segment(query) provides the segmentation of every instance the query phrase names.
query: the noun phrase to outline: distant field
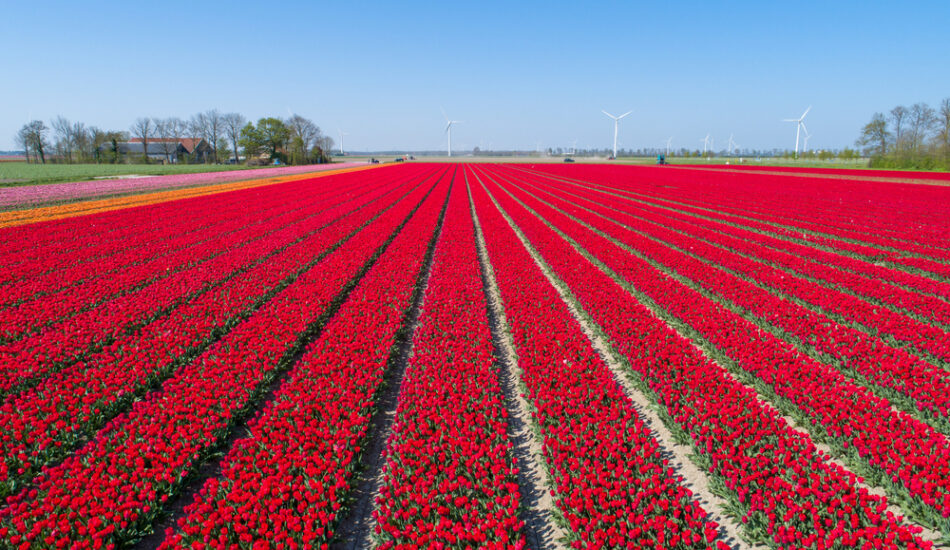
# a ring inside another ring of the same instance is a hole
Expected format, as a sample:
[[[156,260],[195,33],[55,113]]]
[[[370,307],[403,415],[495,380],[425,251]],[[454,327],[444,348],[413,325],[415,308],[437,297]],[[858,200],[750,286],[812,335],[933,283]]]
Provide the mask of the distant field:
[[[868,167],[868,159],[849,161],[796,160],[776,158],[764,158],[758,161],[753,158],[749,158],[721,157],[705,159],[701,158],[692,158],[674,157],[667,160],[672,164],[703,164],[707,165],[724,164],[735,164],[761,166],[783,166],[809,168],[845,168],[852,169]],[[417,156],[415,161],[436,162],[497,163],[563,163],[565,156],[516,157],[472,156],[459,156],[450,157],[444,156]],[[614,164],[647,165],[655,164],[655,157],[623,157],[614,161],[610,161],[603,157],[573,157],[577,163],[607,163]],[[361,160],[371,158],[364,156],[345,157],[349,160]],[[382,162],[388,162],[394,159],[389,156],[377,156]]]
[[[239,170],[253,170],[257,168],[240,165],[219,165],[99,164],[30,164],[20,161],[10,162],[0,162],[0,187],[57,183],[90,180],[103,177],[137,175],[143,176],[185,174]],[[815,161],[807,160],[795,161],[783,159],[763,159],[759,162],[754,159],[718,158],[708,159],[675,157],[668,160],[672,164],[738,164],[748,166],[778,166],[818,168],[867,168],[867,160],[847,161]],[[564,156],[514,157],[468,156],[438,157],[416,157],[417,161],[436,162],[519,163],[563,163]],[[654,164],[656,159],[640,157],[621,158],[615,161],[609,161],[603,158],[575,157],[577,163],[600,163],[642,165]],[[347,162],[369,160],[363,156],[344,157]],[[385,162],[393,160],[389,157],[376,157]]]
[[[776,166],[810,168],[846,168],[850,169],[861,168],[868,168],[868,159],[846,160],[797,160],[777,158],[764,158],[760,160],[753,158],[743,157],[742,159],[735,157],[719,157],[707,159],[699,158],[687,158],[676,157],[667,159],[670,164],[699,164],[710,165],[721,164],[757,166]],[[621,162],[635,164],[655,164],[655,158],[648,159],[621,159]]]
[[[195,165],[121,164],[34,164],[23,162],[1,162],[0,167],[0,187],[54,183],[89,180],[101,177],[128,175],[167,175],[254,169],[241,165],[227,165],[199,164]]]
[[[238,181],[268,179],[357,167],[366,167],[365,163],[349,162],[312,165],[283,165],[251,170],[232,170],[169,174],[128,178],[114,178],[79,181],[56,182],[34,185],[16,185],[0,186],[0,211],[27,209],[43,205],[49,206],[93,199],[111,198],[165,190],[232,183]]]

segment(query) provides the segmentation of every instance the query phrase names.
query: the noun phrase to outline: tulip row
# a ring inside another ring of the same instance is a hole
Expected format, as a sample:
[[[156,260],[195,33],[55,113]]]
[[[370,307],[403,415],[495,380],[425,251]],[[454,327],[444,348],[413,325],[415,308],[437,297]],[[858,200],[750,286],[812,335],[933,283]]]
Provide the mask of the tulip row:
[[[28,204],[40,204],[55,201],[65,201],[161,189],[173,189],[187,186],[210,185],[239,180],[266,178],[360,166],[364,163],[352,162],[330,164],[257,168],[252,170],[242,169],[223,171],[165,175],[136,178],[118,178],[51,184],[11,187],[3,189],[0,193],[0,208]]]
[[[897,293],[891,285],[914,292],[921,292],[943,298],[950,298],[950,284],[916,274],[898,270],[874,263],[812,247],[799,244],[794,241],[773,237],[763,233],[747,229],[743,229],[725,222],[709,224],[699,220],[716,221],[713,216],[701,216],[697,218],[686,216],[674,210],[667,210],[665,214],[690,223],[701,224],[721,232],[806,259],[818,263],[832,266],[848,274],[843,276],[848,278],[852,284],[833,281],[837,284],[842,284],[855,293],[865,293],[869,289],[874,289],[870,296],[880,295],[883,300],[892,302],[895,306],[908,308],[927,316],[927,310],[914,307],[914,299],[926,299],[926,296]],[[928,300],[944,310],[946,309],[946,303]],[[819,279],[828,279],[820,275],[814,276]]]
[[[934,211],[934,200],[940,201],[938,197],[931,197],[930,201],[923,201],[915,208],[904,210],[894,204],[906,201],[907,192],[895,197],[895,186],[886,186],[880,194],[863,202],[857,202],[843,214],[851,225],[863,219],[877,226],[864,235],[851,231],[821,232],[822,228],[807,222],[790,225],[781,217],[781,213],[803,201],[801,196],[779,201],[762,212],[751,213],[723,206],[721,197],[718,205],[707,203],[702,211],[731,223],[753,227],[785,238],[805,241],[810,246],[827,247],[831,252],[858,255],[871,262],[883,260],[889,265],[902,270],[922,270],[929,278],[936,274],[943,277],[950,276],[950,250],[946,250],[946,241],[941,235],[942,218],[946,216]],[[804,208],[806,217],[817,218],[839,210],[841,198],[846,191],[837,189],[827,200],[832,205],[822,204]],[[890,239],[880,237],[888,227],[900,230],[900,238]],[[914,244],[914,238],[931,231],[935,232],[925,245]],[[671,207],[679,201],[679,195],[671,197]],[[882,204],[881,209],[872,212],[874,204]],[[921,189],[913,189],[913,194],[919,194]],[[889,221],[881,225],[883,218]]]
[[[121,240],[123,235],[131,237],[143,231],[154,231],[161,235],[165,226],[180,224],[179,220],[193,219],[191,228],[203,222],[209,205],[229,205],[233,201],[251,211],[247,206],[267,195],[266,187],[281,183],[286,184],[272,189],[275,194],[284,190],[292,192],[305,192],[307,187],[313,187],[316,179],[338,174],[346,170],[313,175],[237,182],[217,187],[203,187],[128,197],[95,201],[83,204],[0,213],[0,226],[6,226],[5,230],[13,242],[0,255],[8,258],[9,263],[17,265],[33,262],[46,263],[49,256],[58,256],[62,259],[73,253],[82,254],[85,262],[97,256],[107,257],[122,249]],[[30,276],[44,274],[29,269]],[[71,265],[67,263],[51,269],[51,271]],[[173,205],[162,205],[172,201],[178,201]],[[10,283],[3,278],[0,285]],[[26,228],[14,227],[26,224]],[[295,181],[301,185],[294,187]]]
[[[771,265],[777,266],[795,275],[813,280],[825,286],[850,294],[868,298],[893,309],[903,309],[920,318],[945,325],[950,324],[950,304],[943,300],[890,285],[869,277],[854,274],[844,270],[832,268],[817,260],[781,250],[781,240],[767,237],[765,242],[755,233],[728,225],[715,223],[695,218],[684,221],[711,235],[724,246],[735,248],[734,244],[738,242],[743,245],[745,253]],[[669,217],[682,220],[687,217],[666,212]],[[932,281],[936,285],[950,288],[948,284]],[[799,246],[800,251],[808,251],[807,247]],[[648,208],[649,212],[659,212],[655,209]],[[858,265],[864,262],[853,261]]]
[[[570,246],[556,238],[554,231],[499,188],[497,193],[490,187],[503,208],[510,214],[555,273],[566,283],[588,314],[601,327],[643,382],[645,388],[656,396],[678,428],[688,434],[700,459],[727,489],[736,505],[744,511],[747,534],[784,547],[828,548],[834,545],[870,545],[875,548],[930,548],[930,544],[915,536],[919,529],[902,525],[899,519],[886,511],[887,501],[856,487],[856,477],[827,461],[806,436],[791,429],[774,410],[761,405],[754,391],[739,384],[721,367],[707,359],[697,349]]]
[[[865,333],[840,324],[826,316],[780,298],[767,290],[776,288],[796,298],[795,281],[779,270],[758,264],[746,258],[676,231],[678,225],[668,219],[629,215],[624,212],[584,198],[579,194],[569,194],[567,199],[526,182],[544,200],[636,250],[640,254],[666,266],[667,273],[696,281],[705,289],[757,316],[759,327],[778,333],[843,371],[885,391],[890,397],[899,399],[903,396],[912,400],[908,409],[926,411],[925,418],[934,420],[944,433],[950,433],[950,373],[900,349],[884,344]]]
[[[0,251],[0,257],[16,268],[3,273],[0,280],[4,285],[14,282],[26,283],[31,278],[68,268],[75,269],[78,263],[105,258],[128,249],[150,248],[143,236],[153,233],[160,239],[209,227],[215,222],[214,217],[209,217],[207,209],[211,207],[214,212],[245,208],[249,200],[262,196],[259,188],[220,195],[202,200],[182,200],[173,208],[165,203],[99,214],[96,218],[84,218],[61,220],[50,223],[31,224],[28,228],[13,228],[7,229],[12,240]],[[288,186],[278,190],[277,194],[287,193],[298,194],[304,191],[304,186]]]
[[[779,253],[743,240],[731,237],[695,224],[682,224],[667,217],[662,223],[730,252],[734,252],[754,261],[748,264],[754,272],[773,272],[775,267],[781,269],[781,283],[775,288],[780,288],[804,302],[899,347],[911,346],[915,351],[934,358],[939,363],[950,363],[950,333],[941,326],[937,326],[918,315],[908,315],[876,304],[849,293],[822,284],[813,276],[799,276],[797,271],[783,267],[795,261],[784,262]],[[828,270],[827,278],[836,277],[835,273]],[[812,264],[813,270],[821,270],[822,266]],[[930,298],[939,304],[943,301]],[[836,275],[846,275],[843,271]]]
[[[177,526],[177,534],[170,528],[162,547],[228,548],[232,545],[265,545],[287,548],[312,548],[332,541],[336,519],[344,505],[361,452],[384,373],[391,367],[390,355],[407,312],[428,250],[432,248],[452,177],[445,178],[357,286],[318,338],[312,343],[259,416],[249,423],[250,437],[238,440],[225,458],[220,476],[208,480]]]
[[[794,166],[758,166],[750,164],[733,164],[731,165],[706,165],[702,168],[720,168],[731,171],[751,170],[756,171],[764,170],[775,173],[786,172],[796,174],[842,176],[854,179],[862,178],[887,180],[914,181],[921,183],[928,183],[944,181],[950,181],[950,173],[942,172],[906,171],[882,169],[849,168],[825,168]]]
[[[60,458],[87,434],[92,434],[108,420],[126,408],[132,399],[168,377],[176,368],[196,355],[236,323],[247,317],[293,276],[335,248],[340,241],[385,209],[393,199],[385,200],[387,185],[382,188],[369,205],[354,208],[341,219],[332,222],[317,216],[298,229],[304,236],[296,240],[274,242],[264,239],[260,245],[278,249],[262,255],[255,247],[239,249],[243,254],[234,253],[237,262],[246,262],[251,268],[214,289],[185,303],[163,318],[145,327],[139,332],[119,338],[100,353],[48,377],[35,388],[7,400],[0,408],[0,443],[8,472],[0,471],[0,477],[12,487],[22,480],[28,480],[39,467]],[[396,189],[397,196],[408,191]]]
[[[777,200],[760,196],[731,197],[731,210],[752,217],[769,216],[777,222],[794,229],[801,227],[837,238],[846,238],[868,242],[872,242],[881,237],[885,239],[877,242],[899,249],[918,243],[927,247],[944,250],[936,252],[946,258],[947,242],[940,237],[939,228],[944,224],[939,218],[950,213],[940,204],[934,204],[934,199],[939,199],[940,191],[914,186],[893,185],[879,186],[867,181],[851,182],[822,189],[830,182],[826,180],[810,185],[799,186],[790,181],[793,192]],[[915,228],[908,232],[908,223]],[[759,182],[749,181],[749,187]],[[931,251],[925,248],[921,252]]]
[[[789,200],[779,202],[763,215],[751,216],[741,211],[736,212],[721,203],[730,194],[722,189],[723,181],[716,181],[715,191],[707,201],[691,201],[687,196],[698,187],[692,179],[687,180],[672,178],[667,171],[660,179],[666,186],[650,181],[648,185],[628,181],[622,186],[615,184],[590,184],[592,173],[585,173],[585,179],[573,182],[593,185],[622,195],[650,201],[655,204],[717,219],[735,225],[748,227],[771,234],[829,248],[835,252],[858,256],[873,262],[883,261],[887,264],[900,269],[923,272],[925,276],[932,277],[934,273],[942,277],[950,277],[949,252],[945,250],[926,248],[908,256],[906,252],[915,250],[914,245],[901,240],[877,246],[875,238],[860,240],[803,232],[803,228],[784,225],[774,219],[774,214],[786,206]],[[936,227],[943,223],[941,216],[930,211],[926,218],[913,225],[914,231],[904,231],[909,237],[929,227]],[[878,197],[876,201],[893,206],[897,200],[906,200],[906,194],[899,197],[891,196]],[[898,214],[891,223],[895,227],[908,227],[913,223]],[[830,210],[824,205],[810,211],[811,216]],[[772,195],[781,189],[772,181],[767,184]],[[832,195],[832,200],[840,200],[842,195],[840,190]],[[755,197],[762,199],[762,190],[758,187]],[[664,187],[675,187],[676,191],[667,191]],[[933,196],[929,205],[939,198]],[[893,188],[887,188],[886,192],[893,193]],[[804,227],[807,232],[815,228]]]
[[[806,196],[782,197],[777,201],[761,200],[757,204],[751,199],[742,202],[723,205],[721,199],[714,209],[754,220],[765,220],[782,232],[793,234],[809,233],[809,239],[832,245],[841,240],[888,249],[902,250],[907,248],[921,254],[934,254],[935,259],[946,258],[946,244],[928,234],[937,226],[933,225],[935,212],[925,212],[925,217],[919,219],[918,223],[927,224],[918,232],[907,232],[906,225],[914,216],[914,211],[901,210],[900,205],[893,205],[894,196],[878,196],[867,202],[846,206],[823,199],[820,204],[809,205]],[[848,191],[834,188],[834,196],[839,198]],[[888,224],[882,224],[877,218],[888,219]],[[880,203],[881,208],[876,208],[876,203]],[[897,186],[889,186],[892,191]]]
[[[644,210],[689,223],[700,225],[781,251],[824,264],[830,265],[853,274],[864,276],[857,286],[850,287],[857,292],[862,292],[863,285],[872,285],[878,288],[877,292],[894,292],[880,280],[917,292],[922,292],[944,298],[950,298],[950,283],[935,280],[915,274],[893,269],[847,256],[800,244],[793,241],[774,237],[762,232],[741,228],[734,224],[716,217],[716,213],[696,211],[689,216],[677,208],[656,206],[648,200],[641,198],[626,198],[618,203],[628,212]],[[550,188],[579,192],[579,188],[555,180],[547,179],[545,183]],[[616,203],[617,194],[601,197]],[[940,303],[938,307],[945,308],[947,303]],[[898,301],[897,306],[905,307]]]
[[[43,265],[51,254],[46,252],[43,261],[26,261],[30,276],[0,287],[0,304],[8,305],[19,304],[45,296],[61,296],[67,292],[75,292],[94,281],[98,284],[106,284],[117,291],[134,285],[119,286],[109,279],[124,276],[126,267],[158,262],[165,262],[160,268],[153,268],[152,273],[163,274],[165,269],[177,266],[166,258],[171,255],[188,254],[188,250],[202,245],[208,241],[247,226],[252,223],[261,223],[278,215],[285,215],[304,209],[312,201],[320,201],[329,195],[341,195],[340,187],[319,192],[299,187],[295,189],[279,186],[272,194],[255,197],[254,201],[258,208],[248,209],[246,201],[248,197],[234,204],[230,201],[213,204],[211,212],[184,218],[163,219],[160,227],[146,228],[136,227],[134,234],[126,235],[107,252],[93,251],[88,248],[61,252],[64,267],[45,271]],[[356,181],[347,183],[341,178],[341,187],[355,185]],[[110,289],[104,287],[101,296]]]
[[[657,271],[644,260],[632,254],[531,197],[522,197],[525,203],[572,238],[595,257],[681,322],[693,328],[704,339],[720,350],[739,368],[751,374],[761,384],[795,405],[811,422],[846,449],[853,447],[881,480],[889,480],[926,505],[918,514],[930,525],[941,525],[947,531],[950,515],[950,441],[932,428],[902,413],[894,412],[887,401],[852,383],[837,371],[802,354],[792,346],[691,288]]]
[[[696,175],[688,170],[659,173],[660,179],[678,186],[675,192],[656,186],[654,180],[648,187],[639,181],[629,181],[628,189],[649,190],[649,194],[681,202],[685,200],[714,210],[760,221],[764,220],[784,231],[800,235],[803,230],[814,233],[813,237],[823,242],[833,243],[847,240],[903,251],[911,250],[921,254],[933,254],[934,259],[945,261],[950,257],[946,241],[942,236],[947,230],[945,219],[950,210],[943,206],[944,191],[938,188],[881,184],[865,181],[810,180],[794,178],[781,178],[779,185],[774,178],[758,176],[724,177],[707,176],[706,186],[694,185]]]
[[[355,207],[371,203],[392,187],[384,186],[365,196],[355,197],[336,205],[329,204],[330,208],[312,213],[301,221],[285,226],[270,227],[264,236],[251,241],[234,241],[229,250],[202,264],[176,274],[148,288],[147,292],[128,295],[86,312],[36,335],[0,347],[0,394],[7,394],[29,385],[83,358],[86,353],[104,347],[107,356],[125,343],[115,344],[116,338],[135,341],[139,328],[165,316],[186,300],[193,299],[247,269],[276,251],[316,231],[321,227],[354,211]]]
[[[432,269],[413,342],[412,351],[400,390],[394,423],[387,443],[383,482],[377,502],[375,531],[381,549],[442,547],[449,548],[516,548],[524,546],[523,523],[517,516],[520,500],[515,468],[509,457],[512,447],[507,436],[507,416],[494,359],[486,303],[480,277],[474,228],[463,178],[457,177],[448,202],[445,222],[434,253]]]
[[[81,264],[87,271],[102,270],[102,276],[73,278],[72,270],[64,270],[50,275],[64,275],[52,288],[60,289],[0,310],[0,323],[4,328],[4,336],[8,341],[22,338],[26,333],[36,331],[58,321],[62,321],[96,307],[108,309],[116,298],[130,299],[132,294],[151,292],[149,285],[203,263],[227,250],[234,243],[242,243],[256,239],[280,227],[290,225],[314,214],[313,204],[329,207],[344,200],[348,195],[341,189],[328,198],[309,197],[300,193],[280,197],[270,212],[265,208],[256,222],[232,212],[224,212],[222,216],[232,221],[208,229],[212,235],[190,235],[175,239],[159,240],[149,258],[144,261],[130,260],[128,255],[122,254]],[[288,209],[287,204],[298,204],[305,200],[306,207]],[[19,285],[9,285],[0,289],[17,289]]]
[[[312,265],[245,321],[165,382],[160,390],[135,403],[130,411],[109,422],[90,442],[59,465],[43,472],[32,485],[9,499],[7,507],[0,510],[1,535],[14,546],[24,542],[51,547],[90,548],[127,541],[159,514],[163,504],[265,392],[278,375],[291,365],[299,350],[321,325],[426,197],[433,185],[425,183],[394,204],[341,247]]]
[[[586,547],[621,547],[630,542],[640,547],[653,545],[680,548],[706,548],[717,539],[717,524],[705,519],[706,515],[661,456],[658,444],[639,419],[631,401],[622,390],[560,298],[480,185],[473,185],[472,193],[486,248],[496,278],[529,399],[534,406],[544,443],[544,454],[556,485],[557,504],[577,539]]]
[[[933,358],[944,369],[950,361],[950,334],[941,328],[895,311],[875,305],[852,295],[829,288],[808,279],[794,276],[791,272],[786,271],[777,275],[778,279],[774,287],[793,295],[809,307],[830,315],[838,321],[880,338],[896,347],[910,347],[914,353],[924,354],[927,359]],[[765,279],[768,272],[774,272],[771,262],[779,253],[743,240],[732,238],[704,226],[700,220],[693,219],[691,223],[684,223],[671,216],[659,216],[644,208],[636,208],[624,203],[616,208],[635,215],[637,219],[655,222],[731,252],[736,252],[748,258],[758,254],[769,259],[747,263],[751,277],[758,281]]]

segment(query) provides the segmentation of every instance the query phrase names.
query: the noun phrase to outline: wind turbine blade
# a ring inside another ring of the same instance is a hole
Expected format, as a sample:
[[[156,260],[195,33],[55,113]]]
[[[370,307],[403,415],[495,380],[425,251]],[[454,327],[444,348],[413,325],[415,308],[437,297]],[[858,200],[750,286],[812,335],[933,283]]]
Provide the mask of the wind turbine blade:
[[[809,106],[800,118],[800,120],[805,118],[805,117],[808,113],[812,107],[813,106]]]
[[[807,128],[804,123],[805,122],[801,122],[802,129],[804,130],[806,137],[810,136],[809,135]]]
[[[618,119],[618,120],[623,118],[627,116],[632,113],[632,110],[631,110],[616,118]]]
[[[446,125],[445,132],[448,133],[450,128],[452,124],[452,122],[450,122]]]
[[[442,111],[443,116],[448,123],[449,119],[449,117],[448,119],[446,112],[445,113],[444,108],[440,107],[441,113]]]
[[[602,110],[603,113],[609,117],[616,120],[618,118],[604,110]]]
[[[782,121],[787,122],[798,122],[801,120],[799,119],[782,119]]]

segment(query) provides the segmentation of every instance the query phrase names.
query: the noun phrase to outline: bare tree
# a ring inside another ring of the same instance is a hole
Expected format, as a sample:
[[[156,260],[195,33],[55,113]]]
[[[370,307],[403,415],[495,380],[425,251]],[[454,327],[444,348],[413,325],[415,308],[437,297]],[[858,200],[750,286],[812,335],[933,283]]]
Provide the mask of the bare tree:
[[[905,138],[904,133],[905,129],[904,125],[908,116],[908,109],[903,106],[896,106],[890,112],[890,120],[894,128],[893,133],[895,141],[895,148],[898,152],[902,151]]]
[[[225,124],[221,113],[216,109],[211,109],[205,112],[204,116],[206,127],[206,132],[207,138],[212,148],[212,156],[214,164],[218,162],[217,152],[218,148],[218,142],[224,133],[225,129]]]
[[[88,128],[81,122],[77,122],[72,125],[70,132],[70,139],[77,156],[79,162],[83,162],[91,156],[91,139]]]
[[[102,149],[108,142],[108,133],[95,126],[91,126],[88,130],[88,133],[92,155],[96,163],[101,163],[102,157]]]
[[[45,151],[47,147],[47,140],[46,136],[48,129],[41,120],[33,120],[26,125],[27,133],[35,157],[38,153],[41,162],[45,164]]]
[[[204,113],[199,113],[192,116],[188,123],[188,129],[194,138],[199,139],[203,139],[210,142],[207,131],[207,121]],[[204,162],[208,162],[206,158]]]
[[[176,117],[171,117],[165,120],[168,127],[168,132],[172,138],[179,142],[185,137],[188,132],[188,124],[180,118]]]
[[[942,144],[944,154],[950,156],[950,98],[945,98],[941,103],[939,109],[938,123],[939,132],[938,136],[939,140]]]
[[[177,148],[177,143],[172,143],[172,139],[170,123],[169,119],[157,118],[153,119],[155,131],[155,135],[159,141],[164,155],[166,164],[171,162],[170,154]]]
[[[284,122],[290,131],[290,137],[289,142],[292,148],[292,154],[297,161],[307,162],[309,158],[311,149],[317,144],[317,140],[322,136],[319,127],[310,120],[297,114],[294,114]]]
[[[191,118],[191,127],[200,137],[208,142],[212,149],[212,162],[217,163],[217,154],[218,142],[225,133],[226,127],[222,114],[216,109],[211,109],[203,113],[199,113]]]
[[[936,111],[925,103],[915,103],[909,110],[909,119],[911,147],[914,152],[918,152],[932,131],[937,121]]]
[[[58,116],[51,122],[56,138],[55,146],[57,151],[68,163],[72,163],[72,125],[66,117]]]
[[[232,143],[235,164],[239,162],[238,143],[241,137],[241,131],[248,121],[241,114],[232,112],[222,115],[225,136]]]
[[[171,117],[167,119],[166,118],[167,132],[169,136],[174,142],[174,146],[176,149],[188,132],[188,124],[180,118],[176,117]]]
[[[885,155],[887,152],[887,145],[891,135],[887,127],[887,122],[883,114],[879,113],[875,113],[871,121],[863,127],[861,135],[857,142],[858,145],[865,147],[866,153],[873,155]]]
[[[30,136],[29,124],[24,124],[15,136],[15,141],[17,145],[23,148],[27,162],[30,163],[30,155],[32,143]]]
[[[154,128],[152,119],[148,117],[139,117],[130,129],[133,136],[141,139],[143,144],[143,154],[145,164],[149,163],[148,152],[148,147],[149,139],[154,136]]]
[[[317,145],[313,148],[313,156],[318,163],[326,163],[331,162],[331,153],[334,146],[334,140],[329,136],[323,135],[316,140]]]

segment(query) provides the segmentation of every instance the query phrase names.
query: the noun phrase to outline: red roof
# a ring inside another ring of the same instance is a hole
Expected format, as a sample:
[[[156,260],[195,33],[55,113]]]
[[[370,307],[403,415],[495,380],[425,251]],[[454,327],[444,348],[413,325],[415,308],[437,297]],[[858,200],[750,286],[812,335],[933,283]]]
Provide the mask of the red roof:
[[[197,145],[202,141],[202,138],[183,138],[179,139],[169,138],[164,139],[154,138],[147,140],[151,143],[171,142],[170,143],[180,142],[188,154],[192,153]],[[143,139],[139,137],[133,137],[129,142],[138,143],[143,142]]]

